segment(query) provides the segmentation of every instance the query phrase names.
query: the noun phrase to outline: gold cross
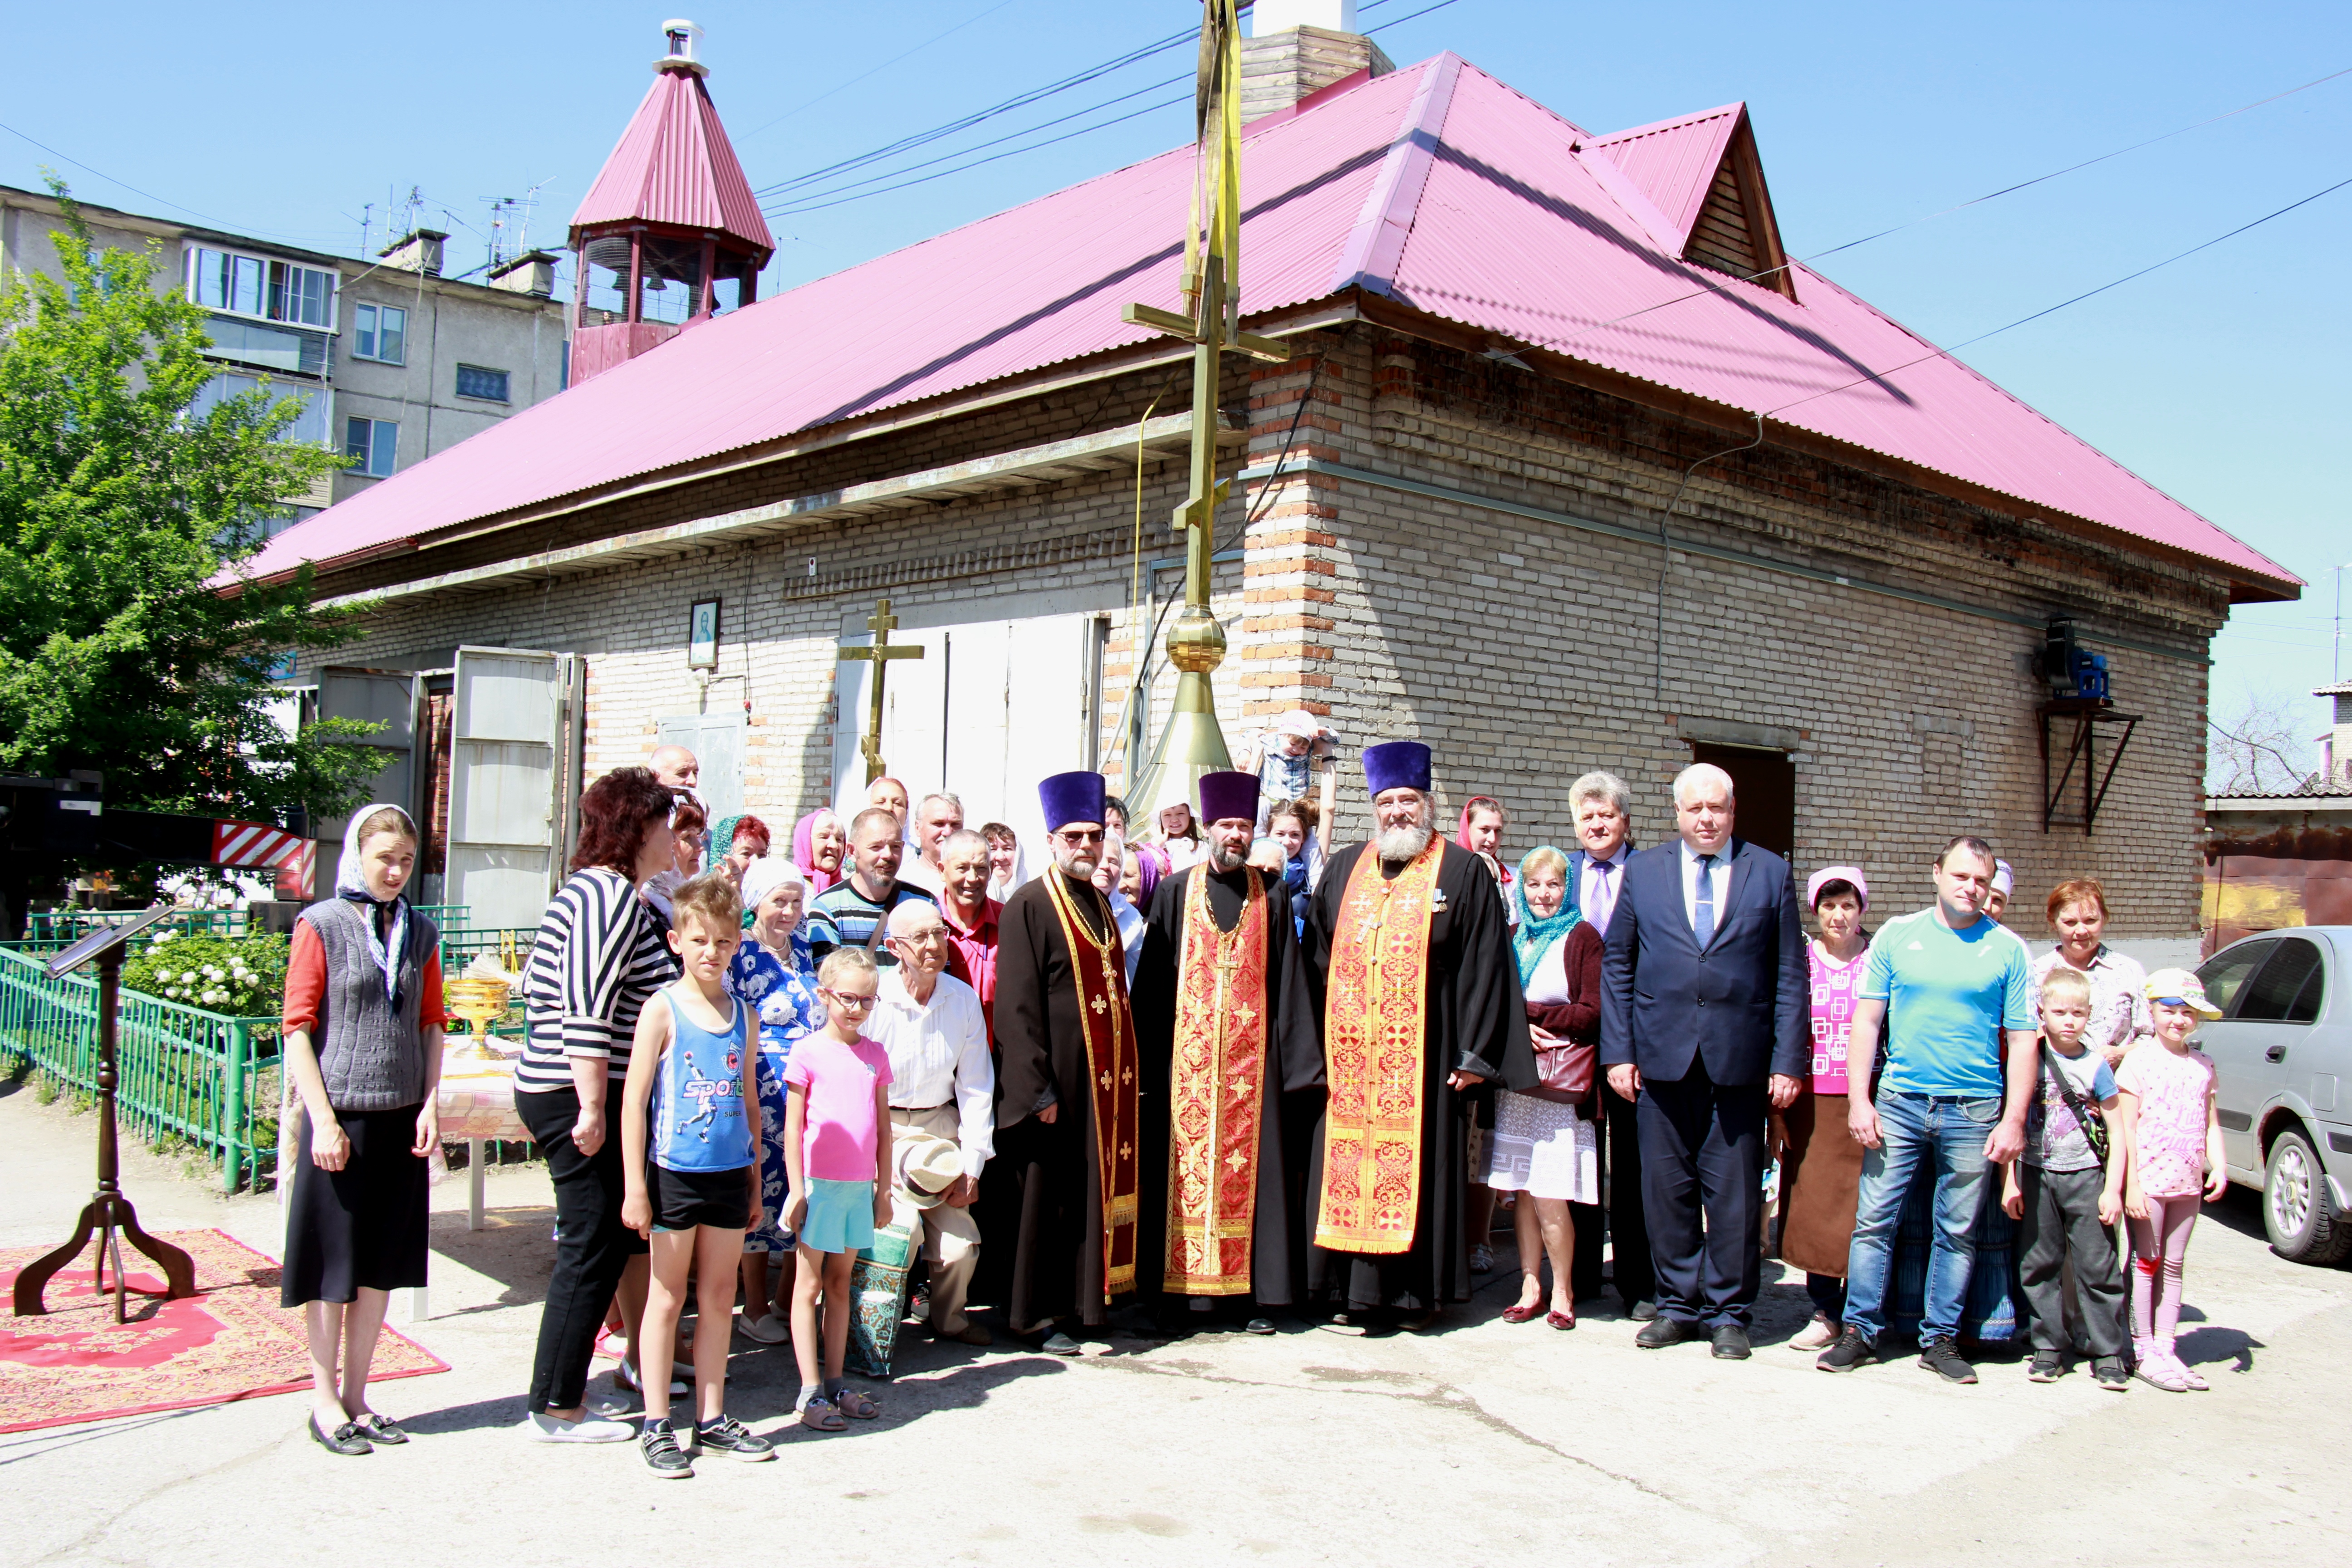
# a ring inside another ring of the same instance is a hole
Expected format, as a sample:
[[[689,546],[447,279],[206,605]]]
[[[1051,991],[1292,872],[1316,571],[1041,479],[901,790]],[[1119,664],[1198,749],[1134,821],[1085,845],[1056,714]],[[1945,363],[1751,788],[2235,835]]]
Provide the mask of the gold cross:
[[[889,646],[888,634],[900,624],[892,613],[888,597],[878,598],[875,614],[866,621],[874,638],[872,646],[837,648],[838,659],[871,662],[875,668],[869,697],[868,725],[860,745],[867,765],[866,782],[870,785],[885,773],[880,737],[884,703],[884,691],[887,660],[923,658],[926,650],[919,645]]]

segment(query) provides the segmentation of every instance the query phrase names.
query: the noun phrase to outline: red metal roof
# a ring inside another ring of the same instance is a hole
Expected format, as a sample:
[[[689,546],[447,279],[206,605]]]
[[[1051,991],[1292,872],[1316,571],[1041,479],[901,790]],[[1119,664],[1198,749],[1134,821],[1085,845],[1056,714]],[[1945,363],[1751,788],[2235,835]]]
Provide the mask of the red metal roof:
[[[1801,267],[1798,300],[1678,260],[1654,204],[1572,124],[1450,54],[1339,91],[1250,128],[1244,164],[1243,300],[1255,316],[1361,288],[1431,314],[1552,351],[1955,479],[2202,559],[2255,594],[2291,593],[2299,579],[1857,299]],[[1190,147],[1118,170],[686,330],[666,344],[394,476],[276,537],[248,565],[257,576],[403,550],[447,528],[1157,336],[1118,319],[1129,300],[1176,308]]]
[[[572,220],[571,243],[576,247],[583,227],[625,221],[649,221],[730,233],[758,248],[761,264],[774,249],[773,239],[702,79],[693,71],[657,65],[655,80]]]

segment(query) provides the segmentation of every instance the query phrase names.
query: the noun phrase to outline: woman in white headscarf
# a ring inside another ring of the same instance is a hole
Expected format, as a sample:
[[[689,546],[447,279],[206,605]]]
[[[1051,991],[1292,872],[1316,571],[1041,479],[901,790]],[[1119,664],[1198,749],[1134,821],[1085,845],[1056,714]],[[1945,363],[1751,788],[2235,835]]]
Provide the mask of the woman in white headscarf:
[[[379,802],[351,816],[333,897],[304,909],[292,933],[282,1012],[285,1071],[304,1111],[289,1180],[281,1306],[302,1309],[313,1372],[310,1435],[331,1452],[352,1457],[408,1440],[399,1426],[370,1407],[365,1386],[391,1290],[425,1285],[429,1211],[428,1161],[438,1142],[436,1102],[444,1017],[437,930],[404,897],[420,844],[415,825],[402,808]]]
[[[1091,881],[1105,896],[1111,907],[1124,948],[1127,980],[1131,987],[1141,955],[1147,921],[1135,901],[1121,891],[1120,885],[1129,852],[1122,835],[1114,829],[1106,833],[1102,854]]]
[[[761,1205],[766,1223],[746,1233],[741,1273],[745,1296],[741,1325],[746,1336],[763,1342],[780,1342],[790,1335],[786,1314],[773,1310],[789,1300],[796,1237],[780,1223],[788,1194],[785,1162],[786,1066],[793,1045],[826,1022],[810,945],[804,931],[805,879],[791,858],[772,854],[752,861],[741,876],[742,900],[753,924],[727,972],[726,988],[759,1014],[761,1025],[755,1076],[761,1113]],[[767,1275],[771,1255],[782,1258],[782,1292],[771,1300]]]

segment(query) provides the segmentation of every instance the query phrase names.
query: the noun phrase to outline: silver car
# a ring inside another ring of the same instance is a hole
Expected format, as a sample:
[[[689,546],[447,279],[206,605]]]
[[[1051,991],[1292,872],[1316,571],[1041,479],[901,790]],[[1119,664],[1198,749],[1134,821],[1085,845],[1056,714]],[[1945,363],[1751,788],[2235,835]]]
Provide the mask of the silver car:
[[[2341,984],[2352,961],[2352,925],[2277,930],[2243,938],[2209,959],[2198,971],[2210,1000],[2225,1016],[2203,1026],[2193,1041],[2215,1065],[2217,1104],[2230,1179],[2262,1190],[2265,1228],[2275,1251],[2294,1261],[2332,1266],[2352,1252],[2352,1107],[2338,1085],[2352,1073],[2352,998]]]

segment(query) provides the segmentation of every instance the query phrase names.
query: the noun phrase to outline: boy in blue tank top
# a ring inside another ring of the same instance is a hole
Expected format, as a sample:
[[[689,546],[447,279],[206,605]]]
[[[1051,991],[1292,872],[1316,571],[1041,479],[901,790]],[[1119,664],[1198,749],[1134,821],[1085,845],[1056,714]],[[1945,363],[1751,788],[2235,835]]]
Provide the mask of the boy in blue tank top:
[[[648,1238],[652,1275],[640,1341],[646,1415],[639,1443],[647,1467],[660,1479],[690,1477],[693,1466],[669,1421],[669,1389],[676,1333],[690,1269],[696,1274],[699,1306],[693,1344],[696,1413],[691,1430],[694,1447],[744,1460],[772,1459],[772,1446],[722,1412],[736,1276],[745,1232],[761,1220],[758,1163],[760,1110],[754,1082],[759,1026],[755,1015],[726,992],[724,979],[740,938],[740,899],[722,872],[698,876],[675,889],[669,942],[683,963],[684,978],[655,994],[641,1011],[623,1092],[624,1224]]]

